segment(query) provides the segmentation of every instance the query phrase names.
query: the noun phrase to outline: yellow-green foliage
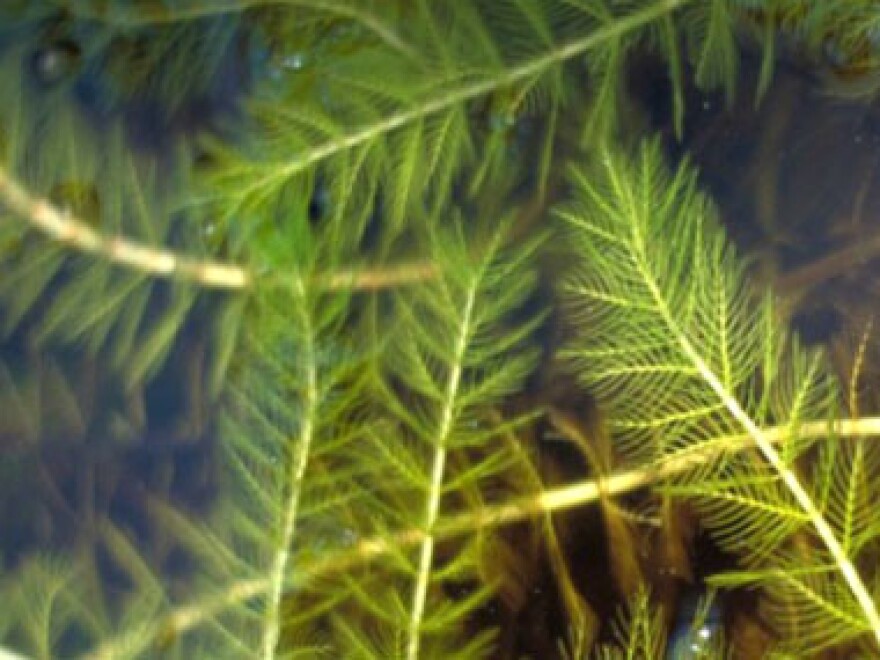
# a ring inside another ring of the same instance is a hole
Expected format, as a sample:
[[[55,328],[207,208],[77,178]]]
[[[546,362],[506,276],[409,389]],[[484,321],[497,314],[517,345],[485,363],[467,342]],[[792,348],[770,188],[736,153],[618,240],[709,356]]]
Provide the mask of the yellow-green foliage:
[[[641,586],[620,620],[594,622],[577,565],[568,565],[547,513],[561,508],[614,507],[613,494],[650,485],[658,498],[688,502],[718,545],[738,558],[738,569],[710,578],[715,588],[758,587],[775,652],[797,658],[833,648],[871,656],[880,653],[878,599],[878,454],[872,418],[838,419],[843,397],[818,355],[802,349],[779,323],[771,294],[754,290],[691,166],[670,164],[640,124],[624,80],[632,54],[651,52],[668,64],[674,128],[682,133],[688,84],[736,95],[741,42],[756,43],[763,57],[757,96],[771,85],[778,40],[818,53],[831,42],[844,61],[863,63],[880,17],[876,3],[719,0],[504,0],[480,1],[258,0],[6,3],[0,10],[0,395],[0,508],[5,568],[0,585],[0,655],[40,658],[493,658],[504,632],[491,614],[499,599],[522,606],[526,544],[506,546],[499,529],[530,520],[534,542],[545,548],[561,595],[560,653],[568,657],[659,657],[667,646],[668,620]],[[570,372],[602,409],[617,469],[603,480],[542,487],[530,438],[548,411],[523,393],[560,371]],[[203,441],[200,468],[149,457],[196,439]],[[158,420],[169,408],[180,414],[171,427]],[[125,491],[139,500],[120,504],[114,493]],[[720,639],[705,653],[727,654]]]

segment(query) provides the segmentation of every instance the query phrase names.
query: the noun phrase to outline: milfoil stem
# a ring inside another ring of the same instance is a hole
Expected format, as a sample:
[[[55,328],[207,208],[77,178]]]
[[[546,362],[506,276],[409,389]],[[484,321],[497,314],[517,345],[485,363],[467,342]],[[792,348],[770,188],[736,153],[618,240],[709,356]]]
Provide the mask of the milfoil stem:
[[[606,496],[618,496],[638,490],[698,467],[724,454],[735,453],[754,447],[754,439],[746,433],[715,437],[699,445],[685,448],[650,465],[610,475],[599,480],[587,480],[544,491],[537,495],[471,512],[465,512],[449,518],[435,529],[435,538],[448,539],[478,530],[518,523],[538,515],[580,507],[596,502],[601,492]],[[135,635],[120,635],[108,640],[84,656],[82,660],[110,660],[122,654],[122,649],[141,651],[151,640],[163,635],[178,637],[203,624],[213,617],[250,599],[269,593],[270,585],[266,578],[236,581],[220,594],[177,607],[161,620],[151,623],[146,634],[140,628]],[[426,536],[420,529],[405,529],[388,536],[379,536],[362,540],[350,549],[330,554],[302,567],[299,577],[304,582],[341,572],[376,560],[393,551],[421,543]],[[866,439],[880,436],[880,416],[854,419],[804,422],[797,428],[801,438],[820,438],[832,433],[838,437]],[[783,442],[791,433],[788,424],[761,430],[764,436],[772,444]]]
[[[315,348],[312,333],[312,322],[309,314],[306,288],[303,280],[299,278],[295,290],[297,302],[296,308],[300,317],[302,335],[304,339],[303,354],[305,365],[305,388],[303,417],[298,441],[293,446],[286,486],[289,490],[283,514],[283,524],[269,578],[269,588],[262,634],[261,655],[264,660],[271,660],[275,658],[281,625],[280,616],[281,602],[284,595],[292,544],[296,529],[299,501],[315,431],[315,420],[318,404],[318,378]]]
[[[788,468],[768,435],[747,412],[731,391],[725,386],[724,381],[706,362],[675,319],[659,286],[646,263],[646,243],[638,228],[634,226],[633,244],[635,248],[634,260],[663,320],[674,334],[682,351],[695,367],[700,376],[719,398],[725,407],[753,440],[765,458],[776,471],[808,518],[833,558],[840,572],[860,606],[871,628],[880,648],[880,619],[872,596],[837,538],[835,533],[795,474]]]
[[[460,324],[455,350],[454,362],[449,375],[440,427],[434,442],[435,447],[431,483],[423,523],[424,537],[422,541],[417,578],[413,594],[408,634],[407,651],[407,660],[418,660],[421,635],[420,628],[424,614],[427,592],[432,571],[433,553],[435,543],[434,528],[438,519],[440,500],[442,493],[448,442],[454,420],[454,406],[459,388],[462,369],[461,367],[470,332],[476,296],[476,283],[469,290]]]

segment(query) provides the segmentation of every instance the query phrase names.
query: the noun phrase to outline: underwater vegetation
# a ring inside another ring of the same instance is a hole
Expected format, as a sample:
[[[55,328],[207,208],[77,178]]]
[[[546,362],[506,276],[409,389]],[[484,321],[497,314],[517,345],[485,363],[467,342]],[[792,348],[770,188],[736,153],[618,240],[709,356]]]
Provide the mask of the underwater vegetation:
[[[794,78],[869,123],[880,77],[880,6],[867,0],[463,0],[459,2],[331,0],[48,1],[4,3],[0,10],[0,537],[0,656],[18,658],[744,658],[875,657],[880,655],[880,552],[877,333],[869,306],[879,241],[867,236],[871,185],[853,186],[853,222],[824,217],[819,197],[778,165],[780,153],[801,154],[813,138],[800,128],[789,153],[783,135],[792,110],[763,111]],[[754,163],[737,185],[710,167],[721,129],[750,115],[767,119]],[[811,334],[817,290],[849,290]],[[823,223],[832,225],[820,247],[801,243]],[[751,205],[731,203],[731,187],[755,192]],[[801,193],[810,203],[790,208],[785,198]]]

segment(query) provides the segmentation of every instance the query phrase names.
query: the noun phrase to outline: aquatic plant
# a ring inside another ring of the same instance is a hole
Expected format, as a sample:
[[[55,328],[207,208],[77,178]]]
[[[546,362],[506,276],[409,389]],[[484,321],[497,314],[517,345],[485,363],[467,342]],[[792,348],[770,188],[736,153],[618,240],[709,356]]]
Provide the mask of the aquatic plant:
[[[872,654],[880,645],[876,564],[879,421],[860,412],[864,349],[853,355],[848,379],[838,384],[820,355],[787,331],[775,297],[755,287],[688,163],[667,163],[660,141],[648,139],[625,81],[630,61],[647,53],[666,63],[674,132],[687,122],[685,93],[693,85],[735,96],[741,44],[753,38],[761,57],[758,97],[769,88],[781,43],[795,43],[813,58],[833,44],[837,72],[870,67],[876,7],[862,2],[810,2],[545,0],[440,3],[301,0],[157,3],[13,3],[0,10],[0,86],[7,106],[0,121],[0,326],[4,333],[0,381],[4,540],[0,651],[38,658],[219,657],[473,658],[543,652],[515,635],[515,621],[535,603],[557,616],[549,650],[563,657],[658,657],[679,644],[675,591],[688,580],[701,589],[690,529],[703,528],[730,565],[706,578],[717,603],[681,607],[713,639],[693,652],[719,656],[749,647],[724,594],[760,590],[751,602],[764,634],[761,652],[798,657],[830,651]],[[599,512],[588,533],[608,546],[582,562],[570,550],[580,517]],[[626,616],[610,616],[603,596],[610,593]],[[586,577],[598,566],[605,583]]]

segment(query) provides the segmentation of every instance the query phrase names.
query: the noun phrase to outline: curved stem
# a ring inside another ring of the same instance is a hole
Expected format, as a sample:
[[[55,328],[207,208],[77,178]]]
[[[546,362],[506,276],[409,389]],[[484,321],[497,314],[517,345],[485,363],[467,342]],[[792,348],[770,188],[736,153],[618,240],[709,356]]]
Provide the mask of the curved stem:
[[[551,49],[497,75],[448,90],[444,90],[434,98],[429,98],[413,107],[393,113],[379,121],[317,145],[298,154],[291,160],[278,164],[267,174],[239,192],[242,198],[268,186],[275,185],[338,153],[344,152],[431,115],[541,75],[551,67],[582,55],[600,44],[611,40],[645,25],[691,1],[689,0],[662,0],[649,7],[616,19],[610,26],[600,28],[584,37]]]
[[[316,422],[319,404],[319,385],[314,326],[310,313],[305,283],[300,279],[296,288],[297,310],[300,323],[300,331],[304,341],[302,358],[305,372],[303,399],[303,413],[297,439],[291,450],[285,484],[287,495],[283,510],[281,532],[275,549],[270,576],[270,587],[263,622],[262,647],[261,657],[265,660],[272,660],[276,657],[277,647],[281,632],[281,609],[300,509],[300,503],[304,478],[316,437]]]
[[[256,277],[241,265],[211,260],[201,260],[158,247],[151,246],[119,236],[108,237],[96,231],[80,218],[55,206],[45,199],[34,196],[10,176],[4,168],[0,167],[0,203],[48,237],[82,252],[96,254],[117,265],[158,277],[174,278],[195,283],[208,288],[231,290],[248,289],[256,283]],[[400,287],[433,279],[437,274],[436,266],[428,262],[417,261],[374,268],[351,268],[318,275],[312,285],[320,290],[331,291],[339,290],[370,291]],[[282,275],[271,275],[268,281],[275,286],[289,284],[289,278]]]
[[[616,496],[641,489],[700,466],[726,453],[734,453],[755,447],[751,434],[744,433],[717,437],[699,445],[692,445],[651,465],[611,475],[601,480],[588,480],[543,492],[537,495],[448,518],[437,525],[433,533],[436,540],[445,540],[482,529],[512,524],[540,515],[587,505],[597,501],[600,496]],[[242,602],[265,595],[270,587],[268,579],[238,581],[220,594],[189,605],[178,607],[165,618],[151,625],[149,635],[140,628],[137,632],[137,643],[145,645],[161,635],[177,637],[199,626],[212,617]],[[400,549],[414,546],[424,541],[425,533],[413,527],[388,536],[364,539],[351,548],[298,568],[298,579],[302,583],[368,563]],[[862,438],[880,435],[880,417],[835,420],[833,424],[826,421],[805,422],[797,429],[802,438],[818,438],[833,434],[837,437]],[[129,636],[121,635],[102,644],[99,648],[84,656],[84,660],[108,660],[119,655],[118,650],[124,648],[131,650],[134,643]],[[787,424],[762,430],[763,437],[772,444],[778,444],[790,435],[791,429]]]

